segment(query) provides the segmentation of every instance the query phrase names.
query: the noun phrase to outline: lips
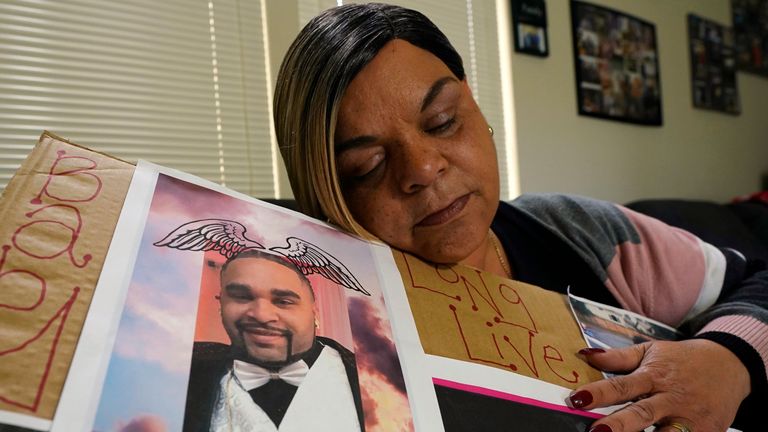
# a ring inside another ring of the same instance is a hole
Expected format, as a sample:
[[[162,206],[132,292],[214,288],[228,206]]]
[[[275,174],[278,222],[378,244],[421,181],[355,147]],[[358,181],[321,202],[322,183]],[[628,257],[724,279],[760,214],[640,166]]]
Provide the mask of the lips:
[[[247,339],[257,344],[264,345],[271,345],[279,342],[285,339],[290,332],[288,330],[265,327],[260,325],[239,324],[238,328]]]
[[[439,225],[448,222],[461,213],[470,198],[470,194],[465,194],[452,202],[447,206],[437,211],[430,214],[417,223],[417,226],[425,227]]]
[[[275,334],[263,334],[259,332],[246,332],[245,337],[251,342],[261,346],[268,345],[273,345],[277,344],[281,342],[285,339],[283,335]]]

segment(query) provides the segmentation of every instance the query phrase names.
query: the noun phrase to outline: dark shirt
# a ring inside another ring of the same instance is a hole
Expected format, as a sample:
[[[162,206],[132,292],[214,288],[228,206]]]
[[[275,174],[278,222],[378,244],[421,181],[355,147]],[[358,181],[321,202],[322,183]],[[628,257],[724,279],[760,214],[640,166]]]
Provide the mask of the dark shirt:
[[[549,290],[565,294],[569,285],[572,293],[610,306],[621,307],[618,303],[576,251],[551,232],[525,214],[506,203],[501,202],[491,227],[499,239],[509,260],[514,279]]]

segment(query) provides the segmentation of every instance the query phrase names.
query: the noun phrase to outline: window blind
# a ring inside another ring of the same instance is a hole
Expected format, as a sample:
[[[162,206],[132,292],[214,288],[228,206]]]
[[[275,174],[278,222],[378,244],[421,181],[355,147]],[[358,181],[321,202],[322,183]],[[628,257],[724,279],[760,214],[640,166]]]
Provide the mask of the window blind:
[[[260,2],[225,0],[191,2],[184,0],[127,0],[118,2],[91,0],[46,1],[42,0],[7,0],[0,3],[0,187],[4,187],[43,131],[49,130],[70,140],[130,161],[140,158],[198,175],[255,196],[275,196],[265,65],[264,43]]]
[[[341,0],[298,0],[298,8],[299,30],[305,26],[310,20],[324,10],[342,4]]]

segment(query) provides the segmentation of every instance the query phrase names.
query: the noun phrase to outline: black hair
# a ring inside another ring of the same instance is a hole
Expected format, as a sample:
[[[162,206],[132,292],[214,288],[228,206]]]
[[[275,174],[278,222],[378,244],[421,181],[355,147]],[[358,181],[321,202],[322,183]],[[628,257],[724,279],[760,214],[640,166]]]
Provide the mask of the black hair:
[[[221,266],[220,274],[223,274],[230,264],[237,259],[251,258],[267,260],[281,265],[293,271],[302,283],[307,286],[311,294],[313,301],[315,297],[312,286],[308,279],[296,265],[285,257],[262,251],[258,249],[247,249],[227,259],[225,263]]]
[[[301,31],[289,49],[282,63],[277,79],[274,102],[274,122],[279,146],[299,209],[310,216],[326,219],[349,231],[364,235],[356,224],[343,201],[335,167],[334,133],[337,111],[346,90],[354,78],[378,53],[390,41],[400,39],[427,51],[440,59],[459,80],[466,79],[462,59],[445,35],[425,16],[417,11],[397,6],[378,3],[344,5],[329,9],[312,19]]]

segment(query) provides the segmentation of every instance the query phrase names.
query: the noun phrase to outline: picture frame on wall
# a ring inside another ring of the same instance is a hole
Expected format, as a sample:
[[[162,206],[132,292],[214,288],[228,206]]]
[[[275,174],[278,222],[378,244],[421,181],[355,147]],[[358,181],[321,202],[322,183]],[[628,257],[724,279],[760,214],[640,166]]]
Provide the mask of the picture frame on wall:
[[[731,6],[736,64],[736,69],[768,77],[768,0],[731,0]]]
[[[659,70],[656,31],[655,24],[623,12],[577,0],[571,0],[571,11],[578,112],[581,115],[636,124],[658,126],[662,125],[661,84]]]
[[[545,0],[511,0],[514,43],[515,51],[518,52],[543,57],[547,57],[549,54],[547,28],[547,24],[546,5]]]
[[[718,111],[735,115],[740,114],[740,105],[736,74],[736,64],[733,45],[733,34],[731,29],[715,22],[692,14],[688,14],[689,47],[691,63],[693,107]]]

